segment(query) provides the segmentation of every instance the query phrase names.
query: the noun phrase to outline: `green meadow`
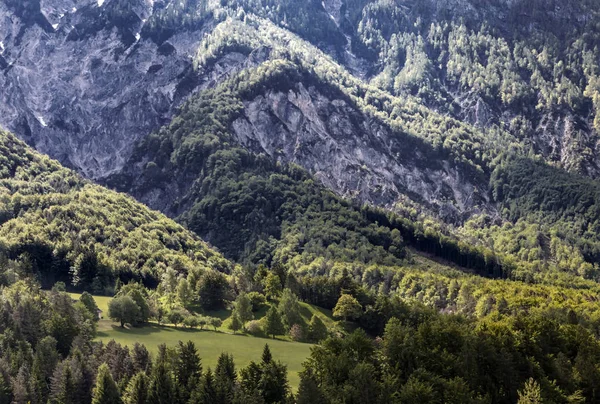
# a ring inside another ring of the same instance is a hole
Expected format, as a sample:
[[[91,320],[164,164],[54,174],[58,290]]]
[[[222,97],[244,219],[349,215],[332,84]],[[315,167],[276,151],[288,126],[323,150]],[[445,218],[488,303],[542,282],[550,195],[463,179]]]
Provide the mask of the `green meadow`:
[[[112,340],[127,346],[131,346],[137,342],[146,346],[151,353],[155,354],[159,345],[164,343],[168,346],[176,346],[179,341],[192,341],[196,344],[204,369],[215,367],[217,360],[221,353],[225,352],[233,355],[238,369],[246,366],[252,361],[260,361],[263,348],[268,343],[275,359],[287,365],[289,373],[289,381],[292,388],[297,389],[299,382],[299,373],[302,369],[302,364],[310,355],[311,344],[295,342],[282,338],[275,339],[255,337],[243,334],[234,335],[227,328],[229,312],[224,310],[218,313],[207,313],[225,319],[223,327],[219,328],[216,332],[211,330],[188,329],[152,323],[143,327],[121,327],[107,318],[110,297],[94,296],[97,305],[103,312],[103,318],[99,323],[97,340],[106,343]],[[318,314],[327,325],[333,327],[335,323],[331,318],[331,312],[301,303],[303,315],[309,319],[312,314]],[[74,299],[78,299],[80,294],[70,294]],[[257,313],[256,317],[261,318],[263,313]]]

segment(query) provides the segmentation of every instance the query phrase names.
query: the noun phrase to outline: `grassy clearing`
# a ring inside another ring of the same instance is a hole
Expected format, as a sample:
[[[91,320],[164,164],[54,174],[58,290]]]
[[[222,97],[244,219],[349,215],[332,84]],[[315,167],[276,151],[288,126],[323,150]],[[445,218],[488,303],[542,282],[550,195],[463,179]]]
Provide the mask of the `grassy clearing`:
[[[141,328],[122,328],[108,321],[101,321],[97,339],[105,343],[114,340],[124,345],[131,346],[136,342],[144,344],[152,353],[156,353],[158,345],[165,343],[169,346],[175,346],[180,341],[193,341],[198,349],[204,369],[210,367],[214,370],[218,358],[221,353],[225,352],[233,355],[238,369],[247,366],[252,360],[259,362],[265,344],[268,343],[275,359],[280,361],[288,366],[290,385],[296,390],[299,383],[298,372],[302,370],[302,364],[310,354],[311,344],[307,344],[287,341],[258,338],[242,335],[234,335],[221,332],[190,330],[152,324]]]
[[[247,366],[252,360],[260,361],[261,356],[264,345],[268,343],[275,359],[280,361],[288,366],[290,384],[294,390],[298,388],[299,380],[298,372],[302,370],[302,364],[310,355],[311,344],[301,343],[290,341],[288,337],[281,337],[275,340],[244,335],[232,335],[227,328],[231,312],[227,310],[206,313],[206,315],[218,317],[224,320],[224,324],[217,332],[186,329],[154,324],[138,328],[122,328],[107,318],[110,297],[94,296],[97,305],[103,312],[104,319],[99,322],[97,340],[106,343],[113,340],[124,345],[131,346],[136,342],[145,345],[151,353],[156,353],[158,345],[165,343],[169,346],[176,346],[178,342],[191,340],[196,344],[205,369],[209,367],[214,368],[221,353],[225,352],[233,355],[238,369]],[[301,302],[302,315],[307,323],[314,314],[318,315],[330,329],[334,329],[336,324],[331,315],[331,311],[325,310]],[[258,321],[266,314],[267,307],[254,314]],[[72,299],[79,299],[80,294],[70,293]]]

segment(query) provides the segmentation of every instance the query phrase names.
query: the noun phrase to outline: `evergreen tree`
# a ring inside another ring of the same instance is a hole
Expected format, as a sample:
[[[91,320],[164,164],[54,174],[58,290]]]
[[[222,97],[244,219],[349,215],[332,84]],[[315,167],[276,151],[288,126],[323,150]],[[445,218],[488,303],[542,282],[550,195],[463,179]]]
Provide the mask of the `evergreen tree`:
[[[308,339],[314,342],[319,342],[327,338],[328,330],[326,326],[318,315],[313,314],[310,321],[308,329]]]
[[[253,320],[254,316],[252,312],[252,304],[250,300],[246,294],[242,292],[238,297],[235,302],[235,311],[239,317],[242,324],[242,326],[245,330],[245,324],[249,321]]]
[[[201,378],[200,382],[196,387],[191,396],[190,403],[199,404],[209,404],[216,403],[218,399],[217,396],[217,391],[215,386],[215,382],[213,374],[210,368],[206,372]]]
[[[519,395],[518,404],[539,404],[543,403],[541,395],[541,387],[533,378],[529,378],[525,384],[522,390],[519,391]]]
[[[184,344],[180,340],[177,351],[177,360],[175,370],[175,374],[179,391],[179,397],[182,402],[187,402],[190,397],[191,392],[194,390],[200,378],[202,369],[201,366],[201,362],[195,345],[191,340]]]
[[[262,373],[258,384],[258,388],[266,404],[284,403],[289,393],[289,386],[287,378],[287,367],[279,362],[270,360],[267,362],[261,362]]]
[[[234,395],[234,387],[237,376],[236,374],[233,356],[223,353],[219,358],[215,370],[214,379],[214,383],[216,394],[215,404],[228,404],[232,399]]]
[[[123,395],[123,404],[151,404],[148,400],[149,379],[146,374],[142,370],[135,375],[131,379],[128,384]]]
[[[265,347],[264,347],[261,359],[262,359],[262,363],[265,365],[271,362],[272,360],[272,354],[270,348],[268,344],[265,344]]]
[[[173,404],[176,400],[176,389],[171,375],[166,366],[165,361],[159,361],[154,368],[150,382],[148,399],[151,404]]]
[[[237,312],[238,311],[234,309],[234,310],[231,317],[231,321],[228,328],[235,332],[234,333],[234,334],[242,328],[242,323],[239,316]]]
[[[308,404],[321,403],[325,404],[327,401],[324,396],[319,387],[316,379],[311,369],[305,369],[300,375],[300,383],[297,394],[296,399],[296,404]]]
[[[266,318],[265,332],[267,335],[271,335],[274,339],[276,335],[281,335],[285,333],[285,328],[280,315],[278,311],[275,307],[271,307],[267,313]]]
[[[95,386],[92,393],[92,404],[117,404],[122,403],[119,391],[115,382],[110,372],[108,365],[105,363],[99,366]]]
[[[76,391],[77,387],[75,383],[71,367],[69,363],[65,361],[58,365],[52,377],[50,397],[49,404],[74,404],[78,402],[76,399]]]

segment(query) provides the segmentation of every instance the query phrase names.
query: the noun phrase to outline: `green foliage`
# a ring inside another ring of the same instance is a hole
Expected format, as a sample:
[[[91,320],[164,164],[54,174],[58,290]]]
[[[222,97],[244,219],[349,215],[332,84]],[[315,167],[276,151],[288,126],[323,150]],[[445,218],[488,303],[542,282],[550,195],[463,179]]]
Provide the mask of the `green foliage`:
[[[148,285],[155,285],[160,274],[168,267],[178,268],[182,272],[194,266],[205,268],[227,268],[229,264],[197,238],[163,215],[152,211],[128,197],[89,183],[73,172],[62,167],[56,162],[40,155],[9,134],[0,131],[0,244],[11,258],[26,257],[31,266],[29,272],[39,277],[45,287],[49,288],[58,280],[98,293],[110,292],[115,278],[121,278],[126,281],[133,278],[142,280]]]
[[[123,404],[143,404],[147,402],[148,396],[148,377],[145,372],[140,372],[135,375],[131,379],[128,384],[123,395]]]
[[[244,325],[240,318],[240,317],[236,310],[234,310],[232,314],[231,319],[229,326],[229,330],[230,328],[235,333],[240,330],[243,326]]]
[[[110,302],[108,316],[115,321],[119,322],[123,328],[127,324],[136,324],[140,314],[140,309],[134,300],[128,295],[123,296],[117,297]]]
[[[313,315],[308,326],[308,338],[312,341],[317,343],[327,338],[328,332],[327,328],[319,316]]]
[[[541,404],[543,401],[541,395],[541,389],[539,384],[531,377],[525,384],[522,390],[519,391],[519,395],[518,404]]]
[[[351,295],[347,294],[342,294],[339,299],[333,311],[334,316],[345,319],[345,320],[352,319],[357,319],[362,313],[362,307],[358,300]]]
[[[285,326],[288,330],[294,325],[303,325],[303,320],[300,311],[300,307],[299,303],[298,298],[291,290],[286,288],[283,292],[279,302],[278,309],[282,317]]]
[[[242,293],[237,298],[234,304],[235,308],[235,313],[243,325],[255,318],[252,312],[252,304],[250,298],[246,294]]]
[[[117,404],[122,403],[119,391],[110,372],[108,365],[102,364],[98,369],[95,386],[92,393],[92,404]]]
[[[285,328],[281,316],[278,311],[275,307],[271,307],[268,311],[265,317],[265,321],[264,330],[267,335],[271,335],[274,339],[276,335],[281,335],[285,334]]]
[[[199,301],[202,307],[207,310],[213,310],[221,308],[223,306],[229,287],[224,275],[216,271],[210,270],[204,273],[200,280],[197,293],[199,294]]]

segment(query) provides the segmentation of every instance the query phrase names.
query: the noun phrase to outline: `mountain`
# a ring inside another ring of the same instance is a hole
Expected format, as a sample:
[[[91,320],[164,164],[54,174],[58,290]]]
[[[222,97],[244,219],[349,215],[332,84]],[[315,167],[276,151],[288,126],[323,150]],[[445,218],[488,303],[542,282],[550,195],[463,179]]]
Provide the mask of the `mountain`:
[[[126,193],[174,218],[221,250],[229,258],[246,265],[306,265],[326,256],[326,260],[396,265],[407,256],[399,242],[485,275],[537,283],[597,280],[600,253],[597,173],[599,68],[597,10],[593,1],[577,0],[566,5],[553,1],[416,1],[193,1],[11,1],[0,3],[0,19],[10,28],[2,32],[2,91],[0,123],[37,148],[94,180]],[[334,217],[350,217],[349,223],[339,222],[326,232]],[[442,244],[424,242],[421,233]],[[386,233],[381,239],[364,229]]]

